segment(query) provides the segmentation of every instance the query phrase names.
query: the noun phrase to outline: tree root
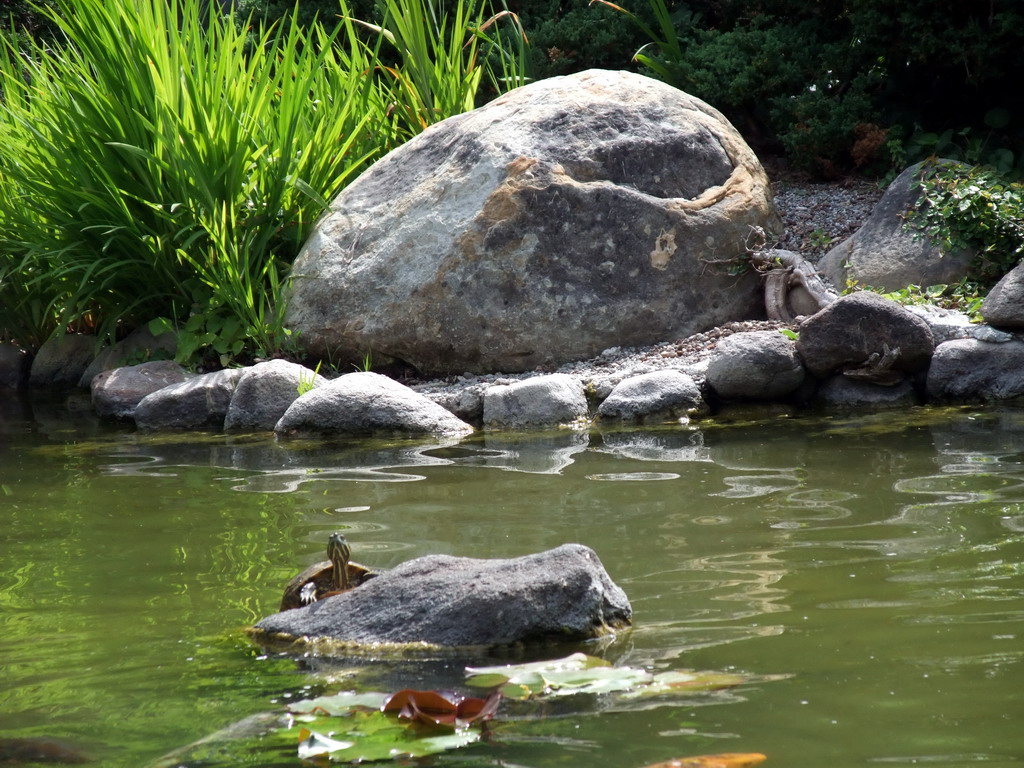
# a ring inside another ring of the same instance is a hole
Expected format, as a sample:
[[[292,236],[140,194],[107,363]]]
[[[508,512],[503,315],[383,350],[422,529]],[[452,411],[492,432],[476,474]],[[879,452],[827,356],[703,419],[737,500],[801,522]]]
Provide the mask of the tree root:
[[[794,324],[798,317],[814,314],[838,298],[838,294],[826,285],[812,264],[795,252],[783,250],[755,251],[749,255],[753,266],[765,274],[765,304],[768,319]]]

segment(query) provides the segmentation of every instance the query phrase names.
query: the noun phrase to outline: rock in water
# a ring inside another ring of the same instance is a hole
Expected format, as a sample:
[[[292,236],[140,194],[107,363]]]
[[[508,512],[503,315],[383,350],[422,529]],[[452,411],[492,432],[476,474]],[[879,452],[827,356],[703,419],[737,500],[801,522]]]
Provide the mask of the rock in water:
[[[287,322],[311,353],[339,363],[356,362],[371,350],[375,360],[400,359],[425,373],[519,371],[590,357],[613,345],[636,346],[688,335],[726,322],[763,316],[762,288],[756,275],[731,276],[724,262],[744,256],[755,226],[772,232],[779,227],[766,175],[756,157],[728,121],[708,104],[662,83],[633,73],[593,70],[540,81],[513,91],[477,110],[440,122],[382,159],[341,193],[318,224],[295,263]]]
[[[292,402],[275,426],[275,433],[281,437],[408,435],[459,436],[472,432],[473,428],[436,403],[402,384],[382,375],[370,372],[354,372],[335,379],[309,392]]]
[[[225,430],[273,430],[280,418],[299,396],[301,390],[311,390],[327,384],[327,380],[306,367],[283,360],[269,360],[245,369],[232,395],[224,423]]]
[[[581,544],[566,544],[551,550],[518,558],[486,560],[437,555],[418,558],[387,571],[354,590],[302,607],[278,613],[261,620],[251,632],[258,639],[293,639],[323,640],[358,646],[421,644],[445,647],[503,645],[534,642],[559,641],[571,642],[596,637],[615,629],[629,627],[632,609],[625,594],[608,576],[595,552]]]
[[[771,399],[783,397],[795,391],[804,382],[805,372],[793,343],[779,332],[770,330],[738,333],[728,337],[720,342],[712,355],[707,372],[707,384],[721,397],[727,399]]]

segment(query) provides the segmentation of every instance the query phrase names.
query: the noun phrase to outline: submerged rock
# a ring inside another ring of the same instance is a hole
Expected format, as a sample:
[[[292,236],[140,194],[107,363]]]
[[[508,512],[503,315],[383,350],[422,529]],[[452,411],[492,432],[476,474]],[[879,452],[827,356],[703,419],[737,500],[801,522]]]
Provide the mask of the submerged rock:
[[[228,369],[194,377],[182,382],[165,387],[143,398],[136,407],[134,417],[138,427],[144,429],[193,429],[222,428],[232,395],[245,369]]]
[[[615,345],[636,346],[684,336],[729,321],[763,316],[762,288],[755,273],[735,276],[711,264],[744,258],[753,227],[774,232],[779,226],[765,172],[736,129],[713,107],[664,83],[632,73],[595,70],[542,80],[514,90],[473,111],[439,122],[380,160],[336,197],[294,263],[287,319],[311,354],[354,363],[369,349],[376,358],[400,359],[426,373],[525,371],[586,358]]]
[[[83,373],[96,354],[97,338],[93,336],[78,334],[68,334],[48,340],[41,346],[31,364],[29,383],[31,387],[76,387]]]
[[[938,346],[928,371],[927,382],[927,392],[930,399],[940,402],[975,401],[994,401],[1015,399],[1024,396],[1024,342],[988,343],[974,339],[948,341]]]
[[[24,387],[28,381],[31,359],[25,351],[13,343],[5,342],[0,342],[0,389],[16,389]]]
[[[837,375],[823,382],[816,394],[817,401],[827,406],[842,409],[868,408],[872,409],[891,408],[902,408],[918,404],[918,396],[912,384],[905,380],[891,386],[885,386],[864,381],[853,380],[841,375]]]
[[[629,422],[651,422],[684,418],[695,413],[706,413],[708,408],[701,395],[699,387],[691,377],[680,371],[671,369],[651,372],[627,378],[618,383],[598,408],[598,414],[602,419]]]
[[[586,640],[630,625],[632,612],[626,595],[609,577],[594,551],[580,544],[566,544],[552,550],[517,558],[488,560],[436,555],[416,558],[382,574],[355,589],[307,606],[271,615],[257,624],[252,633],[257,639],[276,640],[290,639],[323,640],[356,646],[423,644],[446,647],[511,645],[520,643]]]
[[[339,377],[297,398],[288,408],[275,426],[275,434],[286,437],[346,435],[360,436],[396,434],[449,436],[471,433],[473,428],[425,396],[385,376],[370,372],[356,372]]]

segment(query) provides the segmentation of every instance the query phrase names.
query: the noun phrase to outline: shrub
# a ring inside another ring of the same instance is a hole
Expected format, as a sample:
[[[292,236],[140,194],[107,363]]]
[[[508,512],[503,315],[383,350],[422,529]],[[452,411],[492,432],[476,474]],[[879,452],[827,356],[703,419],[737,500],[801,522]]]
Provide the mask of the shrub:
[[[684,19],[669,35],[659,34],[656,46],[646,52],[655,74],[720,108],[756,146],[784,148],[794,165],[826,174],[850,169],[856,157],[861,167],[883,169],[889,160],[905,164],[928,155],[920,140],[930,135],[969,135],[972,142],[983,136],[987,152],[1012,149],[1020,141],[1024,107],[1024,94],[1005,85],[1021,77],[1019,50],[1024,42],[1024,11],[1011,0],[993,0],[985,4],[943,3],[937,8],[933,0],[866,0],[856,3],[834,0],[809,3],[798,0],[649,0],[654,17],[668,13]]]
[[[1024,254],[1024,185],[1010,182],[992,168],[980,166],[972,167],[957,163],[938,165],[925,173],[920,184],[922,203],[910,217],[911,222],[916,224],[944,251],[971,249],[977,251],[978,256],[971,269],[971,278],[989,286],[1019,263]]]

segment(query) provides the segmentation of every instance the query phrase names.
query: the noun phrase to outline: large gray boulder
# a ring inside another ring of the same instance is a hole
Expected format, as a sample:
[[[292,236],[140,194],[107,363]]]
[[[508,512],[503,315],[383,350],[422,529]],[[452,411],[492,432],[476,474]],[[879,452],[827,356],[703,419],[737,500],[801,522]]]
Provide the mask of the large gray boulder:
[[[793,342],[777,330],[767,330],[733,334],[720,341],[711,356],[706,375],[706,381],[719,397],[726,399],[772,399],[785,396],[797,390],[805,379],[805,371]]]
[[[732,276],[719,264],[744,257],[754,228],[779,229],[767,178],[756,157],[728,121],[709,105],[667,85],[633,73],[595,70],[539,81],[513,91],[476,110],[441,121],[383,158],[341,193],[315,228],[295,263],[286,320],[312,354],[353,363],[371,349],[375,359],[396,358],[429,373],[523,371],[591,357],[614,345],[635,346],[681,337],[730,321],[763,316],[762,293],[757,275]]]
[[[602,420],[632,423],[653,422],[685,418],[695,414],[703,414],[709,410],[701,394],[700,389],[692,377],[678,370],[666,369],[628,377],[617,384],[599,406],[598,415]]]
[[[44,387],[67,388],[77,386],[83,373],[96,354],[97,340],[95,336],[76,334],[66,334],[47,340],[38,350],[31,364],[29,382],[30,387]]]
[[[917,372],[926,368],[934,350],[933,336],[926,322],[897,303],[872,292],[862,291],[841,297],[801,324],[797,347],[806,368],[817,377],[824,378],[836,372],[859,375],[869,378],[873,368],[875,383],[894,383],[904,374]],[[894,378],[889,382],[882,380],[890,373]]]
[[[170,385],[184,382],[191,377],[182,366],[171,360],[154,361],[104,371],[91,378],[91,395],[93,408],[97,415],[104,418],[123,419],[129,420],[134,418],[136,407],[147,396]]]
[[[574,376],[559,373],[534,377],[508,384],[500,384],[489,387],[483,394],[483,426],[495,428],[523,428],[553,426],[572,423],[588,417],[589,408],[581,379]]]
[[[244,370],[233,393],[224,422],[224,428],[229,431],[248,430],[273,430],[276,424],[299,395],[300,388],[314,389],[326,384],[327,380],[319,376],[312,370],[301,365],[283,360],[272,360],[257,364]]]
[[[927,395],[932,400],[942,402],[968,402],[1009,400],[1024,397],[1024,342],[988,343],[972,339],[947,341],[936,348],[927,376]]]
[[[194,377],[180,383],[169,385],[143,398],[136,407],[133,418],[140,429],[222,429],[231,398],[244,369],[227,369]]]
[[[996,327],[1017,329],[1024,328],[1024,265],[1018,265],[1004,276],[990,291],[982,304],[981,313],[986,322]]]
[[[590,639],[631,624],[631,608],[625,593],[611,580],[594,551],[580,544],[566,544],[552,550],[518,558],[487,560],[435,555],[414,559],[386,572],[351,591],[306,606],[278,613],[261,620],[254,629],[256,638],[324,640],[359,646],[422,644],[451,647],[509,645],[522,643],[569,642]]]
[[[918,163],[906,169],[891,183],[863,226],[849,238],[832,248],[818,263],[818,271],[842,291],[850,278],[860,284],[887,291],[895,291],[910,285],[926,286],[954,283],[965,277],[974,253],[967,251],[945,253],[931,243],[930,239],[919,230],[906,226],[906,215],[919,204],[920,195],[917,186],[924,175],[935,166],[927,163]]]
[[[356,372],[342,376],[299,397],[290,405],[275,426],[275,434],[284,437],[322,436],[361,436],[394,434],[452,436],[470,433],[473,428],[425,396],[385,376],[370,372]]]

